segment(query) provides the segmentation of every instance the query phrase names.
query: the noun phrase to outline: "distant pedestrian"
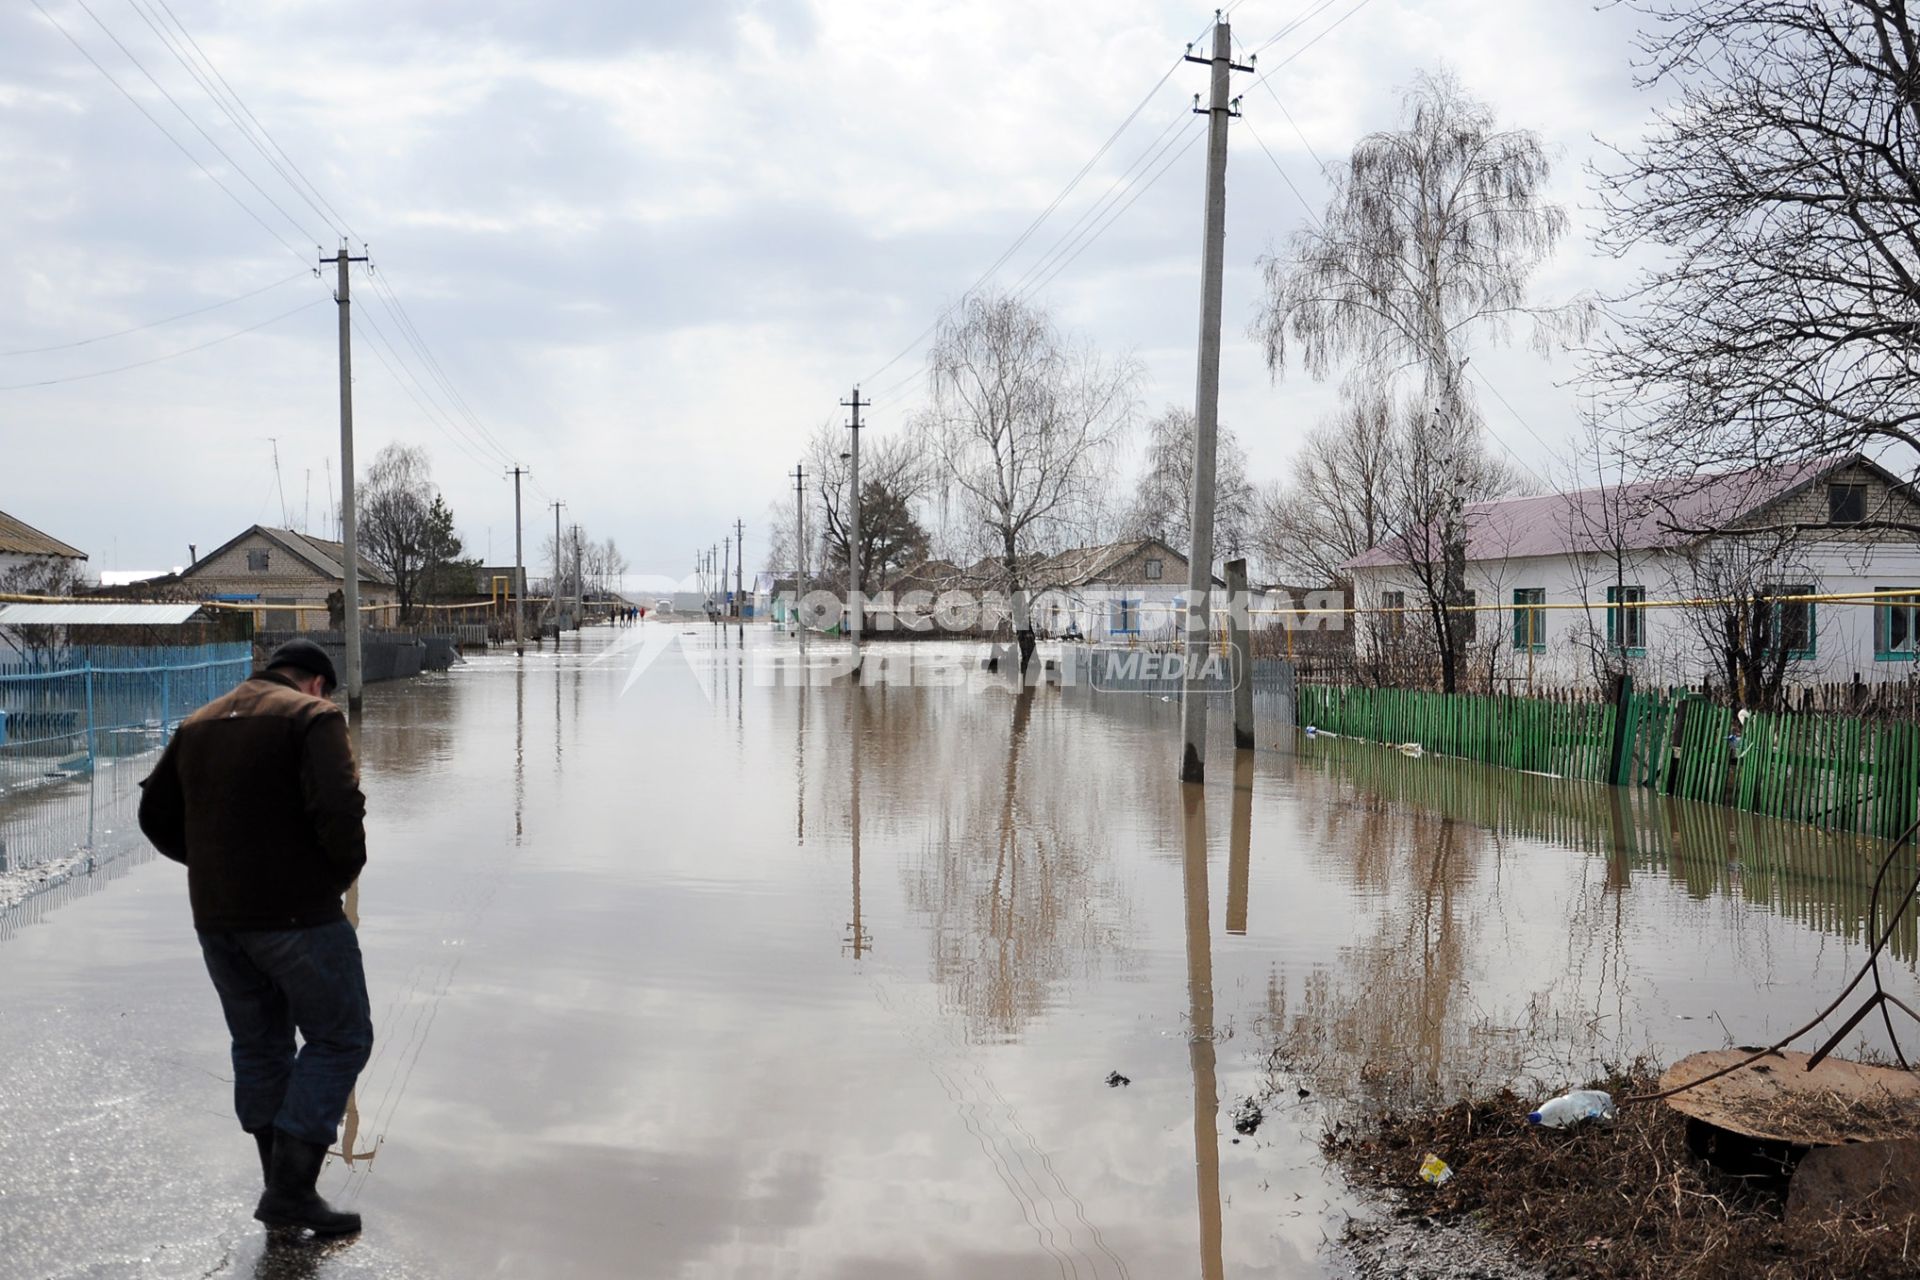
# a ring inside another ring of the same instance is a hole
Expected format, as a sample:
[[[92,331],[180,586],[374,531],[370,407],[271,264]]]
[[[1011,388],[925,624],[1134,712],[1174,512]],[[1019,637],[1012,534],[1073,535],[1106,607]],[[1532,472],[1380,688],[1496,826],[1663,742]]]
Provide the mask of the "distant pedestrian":
[[[307,1228],[322,1236],[359,1231],[359,1214],[334,1210],[316,1191],[316,1181],[374,1039],[358,939],[340,900],[365,863],[364,800],[344,714],[327,697],[337,680],[327,653],[311,641],[293,640],[274,650],[265,669],[182,721],[142,789],[139,826],[162,854],[187,865],[189,897],[203,956],[231,1032],[235,1107],[241,1127],[255,1137],[266,1185],[253,1216],[270,1227]]]

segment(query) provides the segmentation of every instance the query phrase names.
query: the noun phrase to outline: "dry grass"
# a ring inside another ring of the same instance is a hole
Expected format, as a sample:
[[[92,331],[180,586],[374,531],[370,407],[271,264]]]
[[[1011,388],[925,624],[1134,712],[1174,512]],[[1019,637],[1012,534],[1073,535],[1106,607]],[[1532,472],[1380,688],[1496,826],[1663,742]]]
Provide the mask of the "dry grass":
[[[1731,1178],[1688,1153],[1684,1119],[1663,1104],[1627,1106],[1611,1126],[1549,1131],[1526,1124],[1529,1103],[1505,1091],[1491,1098],[1337,1124],[1324,1140],[1327,1151],[1360,1185],[1404,1190],[1403,1212],[1445,1220],[1468,1218],[1551,1275],[1626,1280],[1811,1280],[1920,1277],[1920,1225],[1847,1220],[1786,1224],[1781,1183]],[[1620,1097],[1653,1089],[1655,1073],[1640,1066],[1592,1084]],[[1450,1164],[1455,1176],[1438,1188],[1422,1183],[1415,1170],[1429,1150]]]

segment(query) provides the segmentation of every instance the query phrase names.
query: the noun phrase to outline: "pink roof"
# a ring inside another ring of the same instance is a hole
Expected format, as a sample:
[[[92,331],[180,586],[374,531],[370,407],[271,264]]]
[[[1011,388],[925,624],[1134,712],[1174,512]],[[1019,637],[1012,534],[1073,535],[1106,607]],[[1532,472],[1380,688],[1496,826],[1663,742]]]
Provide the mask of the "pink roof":
[[[1477,561],[1606,552],[1615,548],[1639,550],[1682,546],[1698,535],[1685,531],[1720,527],[1861,458],[1848,454],[1713,475],[1638,482],[1622,486],[1471,503],[1463,511],[1468,534],[1467,559]],[[1408,562],[1399,536],[1368,549],[1343,567],[1351,569],[1389,566]]]

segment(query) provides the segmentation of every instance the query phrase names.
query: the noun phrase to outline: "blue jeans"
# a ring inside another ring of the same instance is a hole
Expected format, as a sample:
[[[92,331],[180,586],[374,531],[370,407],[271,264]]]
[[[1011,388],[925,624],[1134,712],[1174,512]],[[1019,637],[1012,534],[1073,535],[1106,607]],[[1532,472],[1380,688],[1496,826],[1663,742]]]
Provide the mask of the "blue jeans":
[[[312,1144],[332,1144],[358,1075],[369,1059],[373,1042],[370,1008],[357,937],[351,924],[344,921],[304,929],[232,932],[198,931],[205,961],[221,1002],[232,1040],[236,1114],[243,1129],[254,1133],[274,1127]],[[295,1028],[302,1042],[296,1054]]]

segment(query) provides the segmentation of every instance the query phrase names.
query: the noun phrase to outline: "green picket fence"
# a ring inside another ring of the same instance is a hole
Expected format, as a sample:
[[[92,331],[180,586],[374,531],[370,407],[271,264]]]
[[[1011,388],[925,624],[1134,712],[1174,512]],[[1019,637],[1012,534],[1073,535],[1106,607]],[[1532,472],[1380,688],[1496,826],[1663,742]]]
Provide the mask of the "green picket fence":
[[[1881,723],[1848,716],[1812,714],[1762,714],[1751,716],[1741,736],[1731,802],[1738,808],[1803,822],[1829,830],[1862,832],[1886,838],[1897,836],[1914,821],[1920,793],[1920,726],[1902,723]]]
[[[1629,693],[1620,705],[1572,696],[1479,695],[1303,684],[1298,691],[1298,723],[1345,736],[1392,744],[1419,743],[1424,751],[1509,768],[1596,782],[1616,781],[1612,756],[1618,717],[1622,752],[1617,782],[1836,831],[1892,838],[1920,817],[1920,725],[1817,712],[1756,713],[1742,726],[1735,712],[1691,693]]]
[[[1451,694],[1383,688],[1303,685],[1298,689],[1297,722],[1341,735],[1395,744],[1418,743],[1424,751],[1505,767],[1589,781],[1608,780],[1616,711],[1612,704],[1569,695],[1545,696]]]

